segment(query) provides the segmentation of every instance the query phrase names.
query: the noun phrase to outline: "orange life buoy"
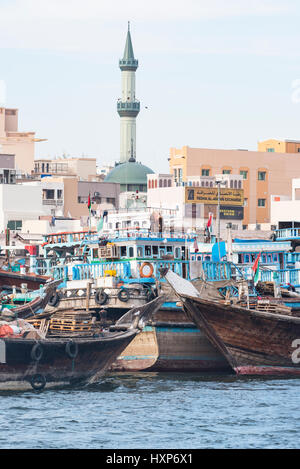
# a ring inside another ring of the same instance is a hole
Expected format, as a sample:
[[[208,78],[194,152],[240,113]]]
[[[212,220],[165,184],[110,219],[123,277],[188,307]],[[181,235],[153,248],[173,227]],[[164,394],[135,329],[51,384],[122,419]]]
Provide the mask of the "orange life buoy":
[[[153,272],[153,266],[152,264],[148,262],[144,262],[141,266],[139,271],[140,273],[140,277],[144,278],[148,278],[152,276]],[[147,268],[148,272],[149,273],[145,273],[143,272],[145,267]]]

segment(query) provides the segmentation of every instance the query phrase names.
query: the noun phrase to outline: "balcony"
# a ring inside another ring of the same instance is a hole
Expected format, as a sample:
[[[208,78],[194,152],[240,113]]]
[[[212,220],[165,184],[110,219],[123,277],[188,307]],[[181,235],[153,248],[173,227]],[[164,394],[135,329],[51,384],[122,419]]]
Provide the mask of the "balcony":
[[[63,204],[63,200],[61,199],[43,199],[43,202],[42,200],[43,205],[47,205],[62,206]]]
[[[136,117],[140,111],[140,102],[138,101],[127,101],[129,102],[118,101],[117,106],[117,110],[120,117]]]
[[[125,60],[121,59],[120,61],[119,59],[119,66],[122,71],[135,71],[138,67],[138,60],[134,59],[129,59]]]

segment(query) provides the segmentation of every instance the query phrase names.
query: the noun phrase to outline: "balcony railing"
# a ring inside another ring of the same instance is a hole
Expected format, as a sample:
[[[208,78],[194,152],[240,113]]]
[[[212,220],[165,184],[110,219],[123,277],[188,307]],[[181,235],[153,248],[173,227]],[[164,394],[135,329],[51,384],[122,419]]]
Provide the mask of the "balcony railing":
[[[63,200],[61,199],[43,199],[42,203],[44,204],[42,205],[54,205],[56,206],[61,205],[59,206],[63,205]]]

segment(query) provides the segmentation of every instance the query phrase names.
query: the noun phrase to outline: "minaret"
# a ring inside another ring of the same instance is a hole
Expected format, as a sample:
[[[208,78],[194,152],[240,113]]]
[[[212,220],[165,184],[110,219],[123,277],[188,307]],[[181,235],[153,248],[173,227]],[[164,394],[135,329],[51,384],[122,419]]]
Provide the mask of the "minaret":
[[[120,117],[120,163],[136,160],[136,117],[140,110],[140,103],[135,96],[135,72],[138,66],[138,61],[134,57],[130,31],[130,26],[128,21],[128,29],[125,48],[123,58],[119,60],[119,66],[122,72],[122,98],[118,100],[117,106],[117,110]]]

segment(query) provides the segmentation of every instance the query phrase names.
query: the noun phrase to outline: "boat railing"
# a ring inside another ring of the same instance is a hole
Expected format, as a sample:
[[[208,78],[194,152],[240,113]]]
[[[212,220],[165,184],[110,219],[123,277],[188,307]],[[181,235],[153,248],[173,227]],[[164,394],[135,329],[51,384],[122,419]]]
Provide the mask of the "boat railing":
[[[190,278],[189,261],[177,260],[179,261],[169,260],[152,260],[151,263],[153,270],[148,278],[142,275],[142,266],[145,261],[137,261],[134,267],[130,261],[116,261],[97,263],[94,264],[86,263],[72,265],[58,266],[54,266],[52,269],[52,275],[54,279],[75,280],[86,280],[92,278],[96,279],[101,277],[110,276],[117,277],[123,280],[135,279],[138,281],[143,282],[151,280],[162,280],[162,275],[160,269],[168,268],[182,277],[189,280]]]
[[[249,280],[253,277],[252,271],[251,267],[242,266],[238,266],[232,262],[226,261],[217,262],[209,261],[203,261],[202,265],[204,276],[207,281],[216,281],[233,279],[238,280],[242,279]]]
[[[275,230],[275,236],[277,240],[284,239],[291,239],[300,238],[300,228],[284,228],[286,229],[281,229]]]
[[[300,269],[282,269],[278,270],[264,270],[260,272],[260,280],[264,282],[274,282],[278,284],[285,285],[292,285],[298,289],[300,286]]]

